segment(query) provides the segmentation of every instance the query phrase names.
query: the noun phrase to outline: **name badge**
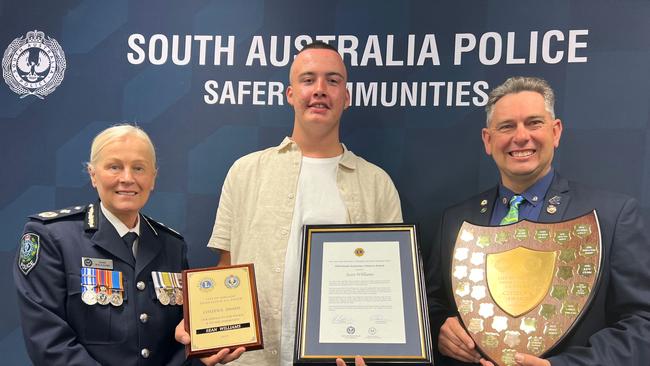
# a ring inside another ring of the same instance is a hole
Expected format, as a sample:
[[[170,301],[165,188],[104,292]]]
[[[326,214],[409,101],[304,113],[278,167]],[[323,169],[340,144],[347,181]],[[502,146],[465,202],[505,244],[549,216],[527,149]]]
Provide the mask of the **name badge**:
[[[113,261],[110,259],[94,258],[86,257],[82,257],[82,268],[92,268],[112,270],[113,268]]]

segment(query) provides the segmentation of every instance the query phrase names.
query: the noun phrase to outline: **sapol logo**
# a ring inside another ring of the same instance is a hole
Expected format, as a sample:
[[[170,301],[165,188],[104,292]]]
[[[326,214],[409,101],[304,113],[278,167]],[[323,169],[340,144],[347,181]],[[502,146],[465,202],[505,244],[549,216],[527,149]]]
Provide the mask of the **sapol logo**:
[[[16,38],[8,47],[5,52],[2,60],[3,78],[12,91],[18,94],[23,98],[32,95],[42,99],[54,91],[61,83],[64,77],[66,66],[65,54],[57,41],[50,37],[46,37],[43,32],[35,30],[26,33],[25,37]]]

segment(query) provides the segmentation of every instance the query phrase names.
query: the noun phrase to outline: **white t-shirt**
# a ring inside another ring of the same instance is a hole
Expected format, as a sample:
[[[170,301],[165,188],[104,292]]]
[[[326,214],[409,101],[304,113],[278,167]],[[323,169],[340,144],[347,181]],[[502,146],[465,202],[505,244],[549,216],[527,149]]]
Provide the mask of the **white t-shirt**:
[[[336,181],[338,164],[342,156],[331,158],[315,158],[303,157],[298,183],[295,206],[289,240],[287,244],[282,297],[282,325],[280,365],[293,366],[293,356],[295,337],[299,279],[302,245],[302,231],[303,225],[316,224],[348,224],[348,213],[337,187]]]

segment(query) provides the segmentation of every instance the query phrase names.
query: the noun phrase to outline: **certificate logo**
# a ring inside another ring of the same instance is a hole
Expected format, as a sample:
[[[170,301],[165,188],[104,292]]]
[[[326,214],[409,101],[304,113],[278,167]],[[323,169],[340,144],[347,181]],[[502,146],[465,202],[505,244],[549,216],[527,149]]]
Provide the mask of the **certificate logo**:
[[[204,278],[206,279],[202,279],[199,283],[199,288],[204,291],[209,291],[213,289],[214,285],[214,284],[213,280],[209,278]]]
[[[354,250],[354,254],[359,257],[363,256],[365,254],[365,250],[362,248],[357,248]]]
[[[46,37],[43,31],[34,30],[27,32],[25,36],[14,39],[5,51],[2,61],[3,76],[5,81],[12,91],[18,94],[23,98],[32,95],[42,99],[54,91],[61,83],[64,77],[66,66],[65,54],[57,41],[50,37]]]
[[[231,275],[227,277],[225,281],[225,287],[233,289],[239,286],[240,282],[239,278],[238,277],[234,275]]]
[[[346,332],[351,335],[355,334],[356,330],[354,326],[349,326],[346,328]]]

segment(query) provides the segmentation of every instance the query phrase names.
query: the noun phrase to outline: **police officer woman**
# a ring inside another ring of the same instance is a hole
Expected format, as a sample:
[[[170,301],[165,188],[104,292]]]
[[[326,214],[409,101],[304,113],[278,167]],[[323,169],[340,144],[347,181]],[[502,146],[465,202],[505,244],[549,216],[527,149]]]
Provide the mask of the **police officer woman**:
[[[87,170],[99,196],[99,201],[86,205],[44,212],[31,216],[24,229],[14,269],[14,280],[17,287],[23,333],[29,355],[35,365],[181,365],[185,359],[182,346],[174,340],[174,328],[182,318],[182,304],[180,272],[187,267],[186,246],[182,237],[174,231],[140,213],[154,187],[157,172],[155,151],[149,136],[140,128],[126,124],[111,127],[98,134],[93,141]]]

